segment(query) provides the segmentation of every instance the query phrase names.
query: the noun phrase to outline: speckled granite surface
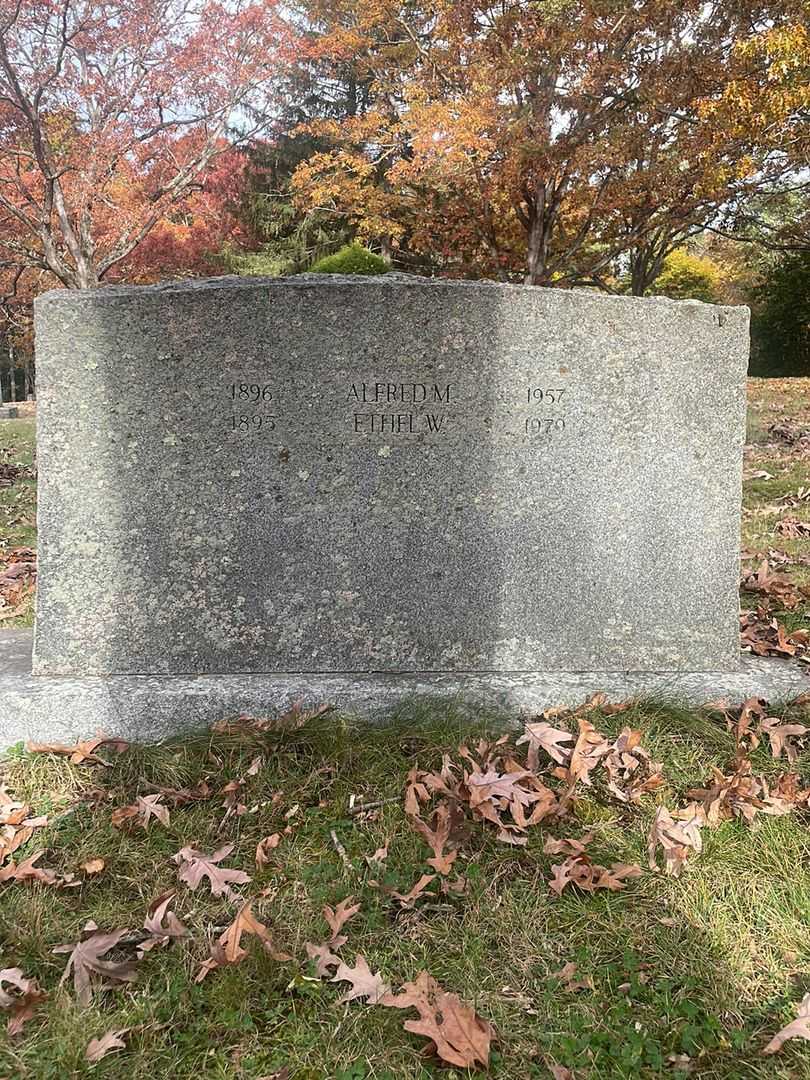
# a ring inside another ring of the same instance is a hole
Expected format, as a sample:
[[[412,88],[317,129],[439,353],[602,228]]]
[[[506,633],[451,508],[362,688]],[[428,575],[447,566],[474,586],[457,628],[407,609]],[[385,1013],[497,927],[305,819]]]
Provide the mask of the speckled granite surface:
[[[573,670],[722,670],[737,661],[737,559],[748,312],[739,308],[490,284],[316,277],[294,279],[223,279],[179,285],[49,293],[37,299],[40,561],[36,670],[43,674],[230,674],[274,671],[411,672],[417,684],[428,672]]]
[[[740,669],[733,673],[675,673],[557,672],[425,675],[421,674],[359,674],[184,676],[35,677],[31,675],[31,631],[0,630],[0,749],[26,738],[68,742],[100,730],[145,742],[202,728],[218,719],[239,714],[271,715],[299,700],[309,704],[330,702],[349,713],[380,720],[417,697],[497,707],[515,718],[552,705],[578,705],[591,693],[604,690],[614,702],[638,695],[655,696],[699,704],[725,696],[736,702],[754,695],[773,701],[793,698],[810,689],[810,678],[800,665],[778,660],[744,657]]]

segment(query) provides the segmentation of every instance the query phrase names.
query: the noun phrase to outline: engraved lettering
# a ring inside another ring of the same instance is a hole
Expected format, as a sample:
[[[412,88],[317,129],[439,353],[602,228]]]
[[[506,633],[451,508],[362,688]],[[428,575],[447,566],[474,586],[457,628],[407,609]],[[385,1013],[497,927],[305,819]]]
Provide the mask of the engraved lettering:
[[[560,404],[566,388],[558,388],[546,389],[529,387],[527,390],[527,399],[528,403],[542,403],[547,405]]]
[[[556,431],[560,432],[565,430],[565,419],[561,417],[555,418],[535,418],[526,418],[525,423],[526,434],[530,436],[535,436],[543,434],[547,435],[551,435],[552,431]]]
[[[348,393],[348,402],[368,404],[413,404],[434,403],[451,404],[453,390],[452,384],[398,383],[361,383],[351,383]]]
[[[354,413],[354,433],[383,434],[415,434],[415,419],[413,414],[409,413],[398,414],[394,413]]]

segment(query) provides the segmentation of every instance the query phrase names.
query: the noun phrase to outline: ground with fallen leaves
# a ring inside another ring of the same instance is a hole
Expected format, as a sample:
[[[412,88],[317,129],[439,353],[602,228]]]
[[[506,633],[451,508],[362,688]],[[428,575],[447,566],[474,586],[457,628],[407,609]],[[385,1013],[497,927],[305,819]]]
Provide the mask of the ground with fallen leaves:
[[[507,730],[501,717],[413,703],[384,727],[359,729],[332,711],[225,722],[195,739],[144,748],[95,737],[71,747],[39,745],[15,748],[6,760],[0,804],[0,1020],[0,1076],[316,1080],[401,1080],[482,1076],[568,1080],[662,1077],[794,1079],[810,1075],[810,835],[810,705],[777,707],[753,700],[743,709],[686,710],[654,703],[611,704],[599,696],[575,712],[554,709]]]
[[[759,654],[806,657],[810,622],[810,379],[748,379],[748,427],[744,458],[742,534],[742,631],[744,644]]]

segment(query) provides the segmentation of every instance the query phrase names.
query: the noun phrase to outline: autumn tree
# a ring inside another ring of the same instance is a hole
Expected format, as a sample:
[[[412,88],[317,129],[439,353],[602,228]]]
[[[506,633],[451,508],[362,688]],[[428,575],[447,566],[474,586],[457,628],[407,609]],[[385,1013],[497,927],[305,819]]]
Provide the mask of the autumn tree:
[[[89,288],[121,272],[138,248],[162,229],[165,238],[189,210],[189,200],[205,191],[205,180],[219,157],[233,151],[228,129],[241,122],[243,139],[253,133],[244,120],[249,106],[270,93],[280,60],[289,52],[288,36],[273,0],[109,0],[0,0],[0,255],[5,266],[47,271],[67,288]]]
[[[478,265],[489,275],[513,278],[519,274],[530,284],[602,283],[622,251],[631,262],[635,291],[643,292],[673,249],[701,227],[758,172],[756,132],[742,125],[732,138],[724,138],[718,114],[709,108],[732,82],[743,87],[766,76],[740,44],[779,18],[777,4],[644,0],[629,6],[610,0],[561,0],[535,5],[512,0],[432,0],[402,8],[392,0],[350,0],[358,28],[385,18],[391,40],[401,41],[398,71],[388,74],[390,92],[378,94],[378,105],[359,116],[319,124],[318,131],[333,144],[300,166],[295,180],[301,205],[342,210],[353,220],[362,239],[383,238],[443,250],[448,267]]]
[[[338,0],[299,0],[284,7],[290,24],[295,29],[300,45],[292,62],[285,66],[275,90],[273,136],[257,143],[250,149],[242,216],[245,225],[262,239],[261,250],[246,256],[238,253],[229,262],[243,272],[298,271],[354,238],[356,228],[351,215],[334,205],[297,205],[291,183],[298,167],[317,155],[329,151],[332,139],[319,133],[319,123],[358,120],[380,105],[382,95],[390,94],[400,68],[402,44],[384,6],[378,11],[369,5]]]
[[[758,197],[731,207],[723,223],[725,230],[736,237],[775,251],[807,252],[810,248],[810,82],[810,32],[808,28],[806,3],[785,1],[782,19],[737,44],[737,53],[747,62],[758,67],[763,76],[753,85],[742,85],[738,79],[731,80],[710,111],[732,140],[751,130],[759,131],[761,143],[767,153],[763,166],[763,180]]]

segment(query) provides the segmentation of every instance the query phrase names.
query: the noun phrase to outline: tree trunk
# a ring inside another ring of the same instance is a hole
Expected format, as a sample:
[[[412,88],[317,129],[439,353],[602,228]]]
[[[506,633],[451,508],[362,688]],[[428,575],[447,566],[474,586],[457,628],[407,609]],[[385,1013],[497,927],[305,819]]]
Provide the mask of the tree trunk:
[[[10,401],[15,404],[17,400],[16,389],[16,360],[13,342],[9,339],[8,347],[10,382]]]
[[[669,238],[658,236],[646,244],[642,244],[630,250],[631,293],[635,296],[644,296],[648,290],[654,283],[661,273],[666,257],[670,250]]]
[[[545,281],[548,255],[548,224],[543,213],[542,201],[539,207],[532,208],[530,212],[527,242],[527,268],[524,283],[528,285],[537,285]]]
[[[33,380],[32,375],[31,358],[28,352],[25,353],[23,368],[24,382],[24,400],[27,401],[34,397],[33,388]]]

